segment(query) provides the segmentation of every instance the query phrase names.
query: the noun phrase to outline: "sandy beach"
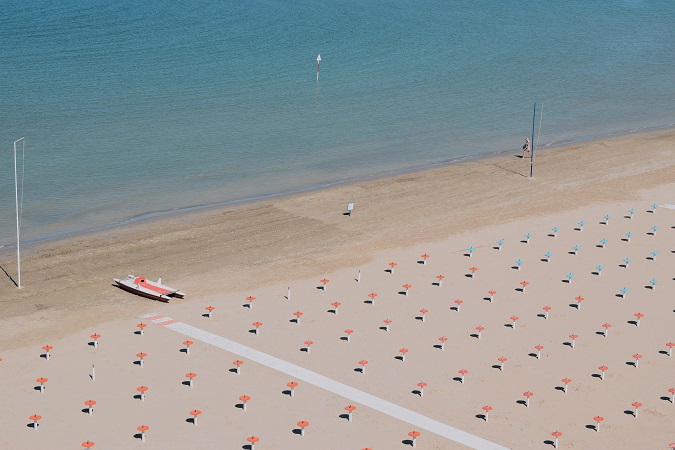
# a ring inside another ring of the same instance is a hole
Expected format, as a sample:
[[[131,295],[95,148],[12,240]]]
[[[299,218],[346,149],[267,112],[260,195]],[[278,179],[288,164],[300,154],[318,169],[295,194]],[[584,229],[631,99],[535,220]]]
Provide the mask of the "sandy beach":
[[[669,357],[666,343],[674,341],[672,292],[675,274],[675,210],[663,206],[675,204],[675,130],[667,129],[603,139],[537,153],[534,178],[529,179],[529,161],[509,154],[243,205],[167,216],[111,230],[22,247],[22,290],[15,289],[16,259],[11,250],[0,254],[0,263],[7,275],[0,280],[0,395],[5,404],[0,448],[76,448],[89,439],[99,448],[248,448],[247,436],[260,437],[254,449],[410,449],[409,431],[419,430],[416,449],[456,449],[469,447],[383,411],[338,394],[344,385],[498,445],[509,448],[553,448],[553,431],[562,431],[558,448],[666,448],[674,439],[675,410],[668,389],[674,387],[675,357]],[[291,398],[286,384],[296,379],[289,374],[183,333],[196,328],[202,336],[218,336],[333,380],[335,391],[300,380]],[[184,290],[187,298],[164,304],[134,296],[112,286],[112,278],[138,273]],[[155,324],[143,315],[170,317],[178,326]],[[136,435],[141,424],[150,426],[145,443]],[[149,386],[144,402],[134,396],[141,385]],[[33,413],[43,416],[37,429],[28,426]],[[343,215],[348,201],[357,203],[352,217]],[[187,422],[193,409],[201,410],[197,425]],[[38,377],[48,378],[44,394],[36,389]],[[86,412],[86,399],[97,400],[92,416]],[[310,422],[302,437],[296,422],[304,420]],[[344,415],[349,404],[356,406],[351,422]],[[135,334],[139,322],[149,323],[143,335]],[[49,360],[42,356],[44,344],[53,346]],[[193,388],[187,385],[186,373],[196,373]],[[89,344],[93,333],[101,334],[98,347]],[[208,305],[216,307],[210,319],[203,316]],[[148,353],[142,368],[135,354]],[[231,362],[244,360],[238,375]],[[250,396],[244,412],[240,395]],[[467,369],[464,382],[458,381],[460,369]],[[493,407],[487,421],[482,406]],[[92,364],[96,366],[96,381],[90,378]],[[632,402],[642,403],[636,417]],[[524,392],[533,392],[527,407]],[[565,393],[562,378],[571,380]],[[595,416],[604,418],[598,431]],[[194,341],[186,354],[185,340]],[[344,330],[354,330],[348,342]]]

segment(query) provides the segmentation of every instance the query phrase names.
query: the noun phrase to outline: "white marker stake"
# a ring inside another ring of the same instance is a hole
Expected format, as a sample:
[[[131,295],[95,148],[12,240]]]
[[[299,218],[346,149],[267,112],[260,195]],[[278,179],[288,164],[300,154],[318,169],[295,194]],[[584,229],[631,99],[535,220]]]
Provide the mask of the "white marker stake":
[[[361,277],[361,271],[359,268],[357,278],[357,282],[360,283]]]
[[[95,367],[92,363],[92,368],[91,375],[92,381],[95,381],[96,377]]]
[[[287,289],[287,298],[290,302],[291,296],[291,290],[289,286]]]
[[[320,66],[321,57],[319,53],[316,60],[317,61],[317,65],[316,80],[318,83],[319,78]]]

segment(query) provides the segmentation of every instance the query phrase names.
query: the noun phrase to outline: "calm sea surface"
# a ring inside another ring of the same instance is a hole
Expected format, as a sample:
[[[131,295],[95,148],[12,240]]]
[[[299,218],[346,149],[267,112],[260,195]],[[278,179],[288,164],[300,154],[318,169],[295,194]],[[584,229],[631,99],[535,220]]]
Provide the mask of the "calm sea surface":
[[[13,141],[25,135],[25,175],[21,236],[31,241],[123,223],[143,215],[303,189],[498,151],[518,149],[531,130],[533,102],[545,102],[539,146],[641,129],[672,125],[675,120],[675,2],[668,0],[543,1],[509,0],[425,0],[186,1],[4,0],[0,22],[0,244],[11,245],[15,237]],[[316,82],[316,55],[322,54],[320,78]]]

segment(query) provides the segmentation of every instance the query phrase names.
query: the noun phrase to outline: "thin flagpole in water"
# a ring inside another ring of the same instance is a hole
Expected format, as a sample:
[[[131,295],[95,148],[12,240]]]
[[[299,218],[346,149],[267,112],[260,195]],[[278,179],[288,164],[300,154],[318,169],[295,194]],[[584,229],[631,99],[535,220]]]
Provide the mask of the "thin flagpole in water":
[[[319,53],[316,60],[317,62],[317,66],[316,79],[317,83],[319,79],[320,65],[321,57]]]
[[[21,286],[21,279],[20,256],[20,229],[19,212],[18,189],[17,162],[17,156],[16,147],[18,142],[22,142],[22,146],[25,145],[24,137],[14,141],[14,154],[15,188],[16,211],[16,215],[17,247],[17,267],[18,271],[17,286],[20,290]],[[23,190],[22,192],[22,201],[23,199]]]
[[[544,104],[542,101],[539,114],[540,116],[540,122],[537,134],[537,138],[536,145],[538,147],[539,140],[540,140],[541,129],[543,118],[543,114]]]
[[[530,164],[530,178],[534,177],[533,176],[533,164],[535,148],[534,135],[535,126],[536,108],[536,101],[534,104],[533,110],[532,131],[531,139]]]

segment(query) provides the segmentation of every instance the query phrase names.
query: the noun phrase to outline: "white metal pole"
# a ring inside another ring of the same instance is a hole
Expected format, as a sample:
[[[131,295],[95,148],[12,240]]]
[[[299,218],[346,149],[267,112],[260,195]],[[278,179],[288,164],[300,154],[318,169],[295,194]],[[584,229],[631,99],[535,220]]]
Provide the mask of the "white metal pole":
[[[18,273],[17,286],[20,290],[21,286],[21,280],[20,257],[20,236],[19,213],[18,190],[17,161],[16,146],[18,142],[23,141],[24,137],[14,141],[14,158],[15,180],[15,189],[16,211],[16,222],[17,244],[17,267]]]

